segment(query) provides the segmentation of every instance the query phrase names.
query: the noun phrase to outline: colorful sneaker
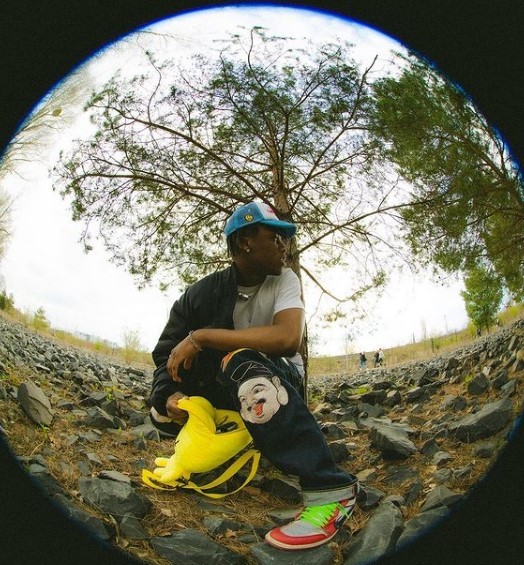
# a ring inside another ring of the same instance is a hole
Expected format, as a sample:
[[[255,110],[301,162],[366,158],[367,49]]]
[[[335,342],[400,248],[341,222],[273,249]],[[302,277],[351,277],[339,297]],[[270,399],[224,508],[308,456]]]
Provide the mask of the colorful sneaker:
[[[356,502],[356,497],[324,505],[306,507],[293,521],[281,527],[275,528],[266,534],[265,539],[267,543],[280,549],[298,550],[316,547],[325,543],[335,536],[346,520],[352,515]]]

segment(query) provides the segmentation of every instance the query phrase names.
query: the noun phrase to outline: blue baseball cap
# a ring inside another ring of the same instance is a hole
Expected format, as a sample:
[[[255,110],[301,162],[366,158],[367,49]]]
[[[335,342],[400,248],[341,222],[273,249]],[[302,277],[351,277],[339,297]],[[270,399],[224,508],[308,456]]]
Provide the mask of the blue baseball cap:
[[[226,237],[238,230],[247,226],[258,223],[277,229],[287,238],[289,239],[295,235],[297,229],[295,224],[283,221],[278,218],[272,207],[264,203],[252,202],[239,207],[234,211],[227,221],[224,231]]]

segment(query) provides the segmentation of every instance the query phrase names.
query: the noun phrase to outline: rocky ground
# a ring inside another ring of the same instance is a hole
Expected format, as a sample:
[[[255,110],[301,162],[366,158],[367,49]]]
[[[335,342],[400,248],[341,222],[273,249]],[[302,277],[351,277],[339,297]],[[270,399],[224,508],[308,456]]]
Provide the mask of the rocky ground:
[[[161,439],[144,420],[152,368],[128,366],[109,358],[101,358],[32,333],[19,324],[0,316],[0,429],[21,464],[42,489],[73,520],[79,521],[101,538],[148,563],[288,564],[303,563],[352,565],[373,561],[397,549],[443,518],[485,475],[505,444],[522,409],[524,362],[524,319],[514,323],[459,350],[427,361],[361,371],[356,374],[310,378],[309,401],[339,465],[358,475],[362,486],[355,515],[330,544],[299,553],[276,550],[263,542],[263,534],[274,525],[289,520],[301,503],[295,478],[284,476],[263,460],[256,478],[243,490],[217,502],[192,493],[153,491],[140,482],[141,468],[152,468],[155,456],[172,454],[173,441]]]

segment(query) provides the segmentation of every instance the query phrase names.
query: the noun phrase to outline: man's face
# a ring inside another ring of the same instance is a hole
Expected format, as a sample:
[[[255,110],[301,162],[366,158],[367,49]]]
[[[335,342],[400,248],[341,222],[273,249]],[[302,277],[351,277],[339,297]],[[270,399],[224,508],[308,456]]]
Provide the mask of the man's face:
[[[284,266],[286,265],[287,255],[289,241],[274,229],[260,225],[256,235],[249,238],[249,245],[251,252],[249,256],[249,260],[253,269],[265,275],[280,275]]]

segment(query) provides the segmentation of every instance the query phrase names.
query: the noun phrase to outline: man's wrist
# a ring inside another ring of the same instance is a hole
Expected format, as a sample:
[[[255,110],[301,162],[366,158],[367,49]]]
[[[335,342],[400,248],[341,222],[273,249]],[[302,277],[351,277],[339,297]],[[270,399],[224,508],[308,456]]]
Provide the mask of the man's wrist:
[[[189,341],[190,341],[193,346],[198,352],[202,352],[203,348],[201,343],[197,336],[195,335],[195,331],[191,330],[193,331],[189,331],[188,336]]]

